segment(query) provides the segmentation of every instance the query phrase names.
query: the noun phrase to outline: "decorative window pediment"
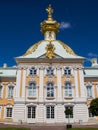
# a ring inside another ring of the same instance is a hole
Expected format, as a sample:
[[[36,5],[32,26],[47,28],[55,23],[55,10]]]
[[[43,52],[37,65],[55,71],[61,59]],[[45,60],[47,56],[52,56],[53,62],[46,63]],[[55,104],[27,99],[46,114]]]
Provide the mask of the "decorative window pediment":
[[[71,71],[70,67],[65,67],[64,70],[64,75],[71,75]]]
[[[29,69],[29,75],[37,75],[37,69],[34,67],[33,67]]]
[[[54,75],[54,68],[51,66],[50,65],[47,69],[47,75],[52,76],[50,75]]]

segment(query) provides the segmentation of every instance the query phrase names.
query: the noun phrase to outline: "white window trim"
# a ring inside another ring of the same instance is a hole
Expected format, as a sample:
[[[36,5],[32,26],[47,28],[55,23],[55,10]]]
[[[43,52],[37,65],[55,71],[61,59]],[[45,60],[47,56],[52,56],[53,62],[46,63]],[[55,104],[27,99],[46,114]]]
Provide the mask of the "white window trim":
[[[65,82],[63,86],[63,89],[64,93],[63,91],[64,97],[65,98],[74,98],[74,84],[72,84],[72,83],[68,81],[71,85],[72,91],[72,96],[65,96],[65,86],[66,88],[65,84],[68,82]]]
[[[12,100],[15,96],[15,83],[14,85],[11,81],[6,87],[6,97],[8,100]],[[13,88],[13,98],[9,98],[8,95],[8,90],[11,85]]]
[[[62,75],[65,76],[72,76],[73,74],[73,70],[71,66],[64,66],[62,71]],[[68,67],[71,72],[71,74],[65,74],[64,71],[65,71],[67,67]]]
[[[86,95],[87,99],[91,99],[94,98],[94,85],[91,83],[89,82],[85,85],[86,89]],[[91,87],[92,91],[92,97],[88,97],[87,94],[87,87]]]
[[[13,106],[10,104],[4,107],[4,118],[8,119],[12,119],[13,117]],[[12,117],[7,117],[7,108],[12,108]]]
[[[32,82],[29,82],[27,86],[25,87],[27,87],[26,90],[26,97],[29,98],[36,98],[34,99],[38,98],[38,84],[37,86],[36,82],[30,81]],[[36,87],[36,96],[29,96],[28,92],[28,88],[30,83],[34,83]]]
[[[47,82],[45,86],[45,95],[46,99],[55,99],[56,97],[56,85],[52,82]],[[47,97],[47,86],[48,88],[47,84],[49,83],[53,83],[54,87],[53,85],[54,89],[54,97]]]
[[[56,108],[55,104],[49,103],[51,104],[46,104],[45,109],[45,114],[46,120],[55,120],[55,118],[57,113],[56,112]],[[51,107],[52,105],[54,108],[54,118],[47,118],[47,107]]]

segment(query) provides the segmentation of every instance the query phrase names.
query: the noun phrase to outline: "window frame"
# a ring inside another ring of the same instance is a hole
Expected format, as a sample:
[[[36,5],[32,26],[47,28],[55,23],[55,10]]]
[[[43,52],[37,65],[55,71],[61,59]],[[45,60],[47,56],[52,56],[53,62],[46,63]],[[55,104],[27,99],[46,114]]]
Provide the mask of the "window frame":
[[[13,116],[13,108],[11,107],[6,107],[6,118],[12,118]],[[8,111],[8,109],[10,110],[12,111]],[[11,114],[11,116],[7,116],[10,115]],[[10,113],[7,113],[8,112]]]
[[[29,75],[37,75],[37,69],[34,67],[33,67],[29,69]]]
[[[54,76],[54,67],[53,69],[50,65],[46,70],[46,75],[49,76]]]
[[[72,85],[71,82],[65,82],[65,84],[64,84],[64,98],[72,98],[73,97],[73,87]],[[68,93],[66,94],[66,93]],[[69,84],[69,85],[68,84]],[[68,86],[67,85],[68,85]],[[71,95],[71,96],[70,96]]]
[[[28,119],[36,119],[36,114],[38,114],[36,113],[36,106],[27,106],[27,117]],[[29,110],[31,110],[29,111]],[[29,109],[30,108],[30,109]]]
[[[38,92],[37,91],[39,91],[37,90],[37,86],[35,82],[30,82],[27,87],[27,98],[37,98],[37,94]],[[32,83],[34,86],[32,86]],[[30,87],[31,87],[31,90],[30,90]],[[30,93],[32,94],[30,95]],[[30,85],[31,84],[31,86]],[[30,91],[32,91],[30,92]]]
[[[72,71],[71,71],[70,67],[65,67],[64,70],[64,75],[72,75]]]
[[[55,106],[51,105],[47,106],[46,107],[46,119],[55,119]]]
[[[93,94],[92,89],[93,91],[93,86],[91,85],[87,85],[86,88],[87,93],[87,97],[88,99],[92,99],[93,98]],[[88,90],[89,90],[89,91],[88,92]]]
[[[53,82],[48,82],[46,85],[46,98],[49,99],[54,99],[55,97],[55,86]],[[47,86],[50,84],[52,84],[52,86]],[[49,93],[49,97],[48,95]],[[52,95],[53,93],[53,97]],[[51,88],[48,88],[49,87]]]

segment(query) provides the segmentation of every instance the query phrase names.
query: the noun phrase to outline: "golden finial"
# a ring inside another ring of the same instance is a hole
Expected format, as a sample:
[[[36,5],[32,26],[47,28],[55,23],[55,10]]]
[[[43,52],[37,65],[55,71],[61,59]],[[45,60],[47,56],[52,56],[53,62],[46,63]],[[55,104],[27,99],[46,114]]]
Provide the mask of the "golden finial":
[[[49,6],[46,10],[48,14],[48,20],[53,20],[52,17],[53,10],[51,6],[51,4],[49,4]]]

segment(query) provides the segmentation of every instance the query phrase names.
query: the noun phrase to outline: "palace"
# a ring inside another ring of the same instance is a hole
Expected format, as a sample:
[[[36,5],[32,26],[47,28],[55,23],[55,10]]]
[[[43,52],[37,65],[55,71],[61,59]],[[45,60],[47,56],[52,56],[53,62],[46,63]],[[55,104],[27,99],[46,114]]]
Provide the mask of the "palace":
[[[77,55],[75,53],[71,48],[60,40],[56,40],[56,36],[59,31],[60,24],[52,18],[53,9],[50,5],[46,10],[48,14],[48,18],[41,23],[41,31],[44,35],[44,39],[33,45],[28,49],[24,55],[15,58],[17,65],[16,67],[9,67],[5,64],[0,69],[0,122],[7,122],[16,123],[20,122],[25,123],[67,123],[68,121],[69,115],[65,114],[64,112],[68,107],[71,111],[70,118],[70,122],[74,123],[79,121],[86,122],[93,118],[97,120],[97,117],[95,117],[89,112],[88,108],[90,103],[92,99],[98,97],[98,64],[96,59],[92,60],[92,67],[84,67],[83,62],[84,64],[85,58]]]

